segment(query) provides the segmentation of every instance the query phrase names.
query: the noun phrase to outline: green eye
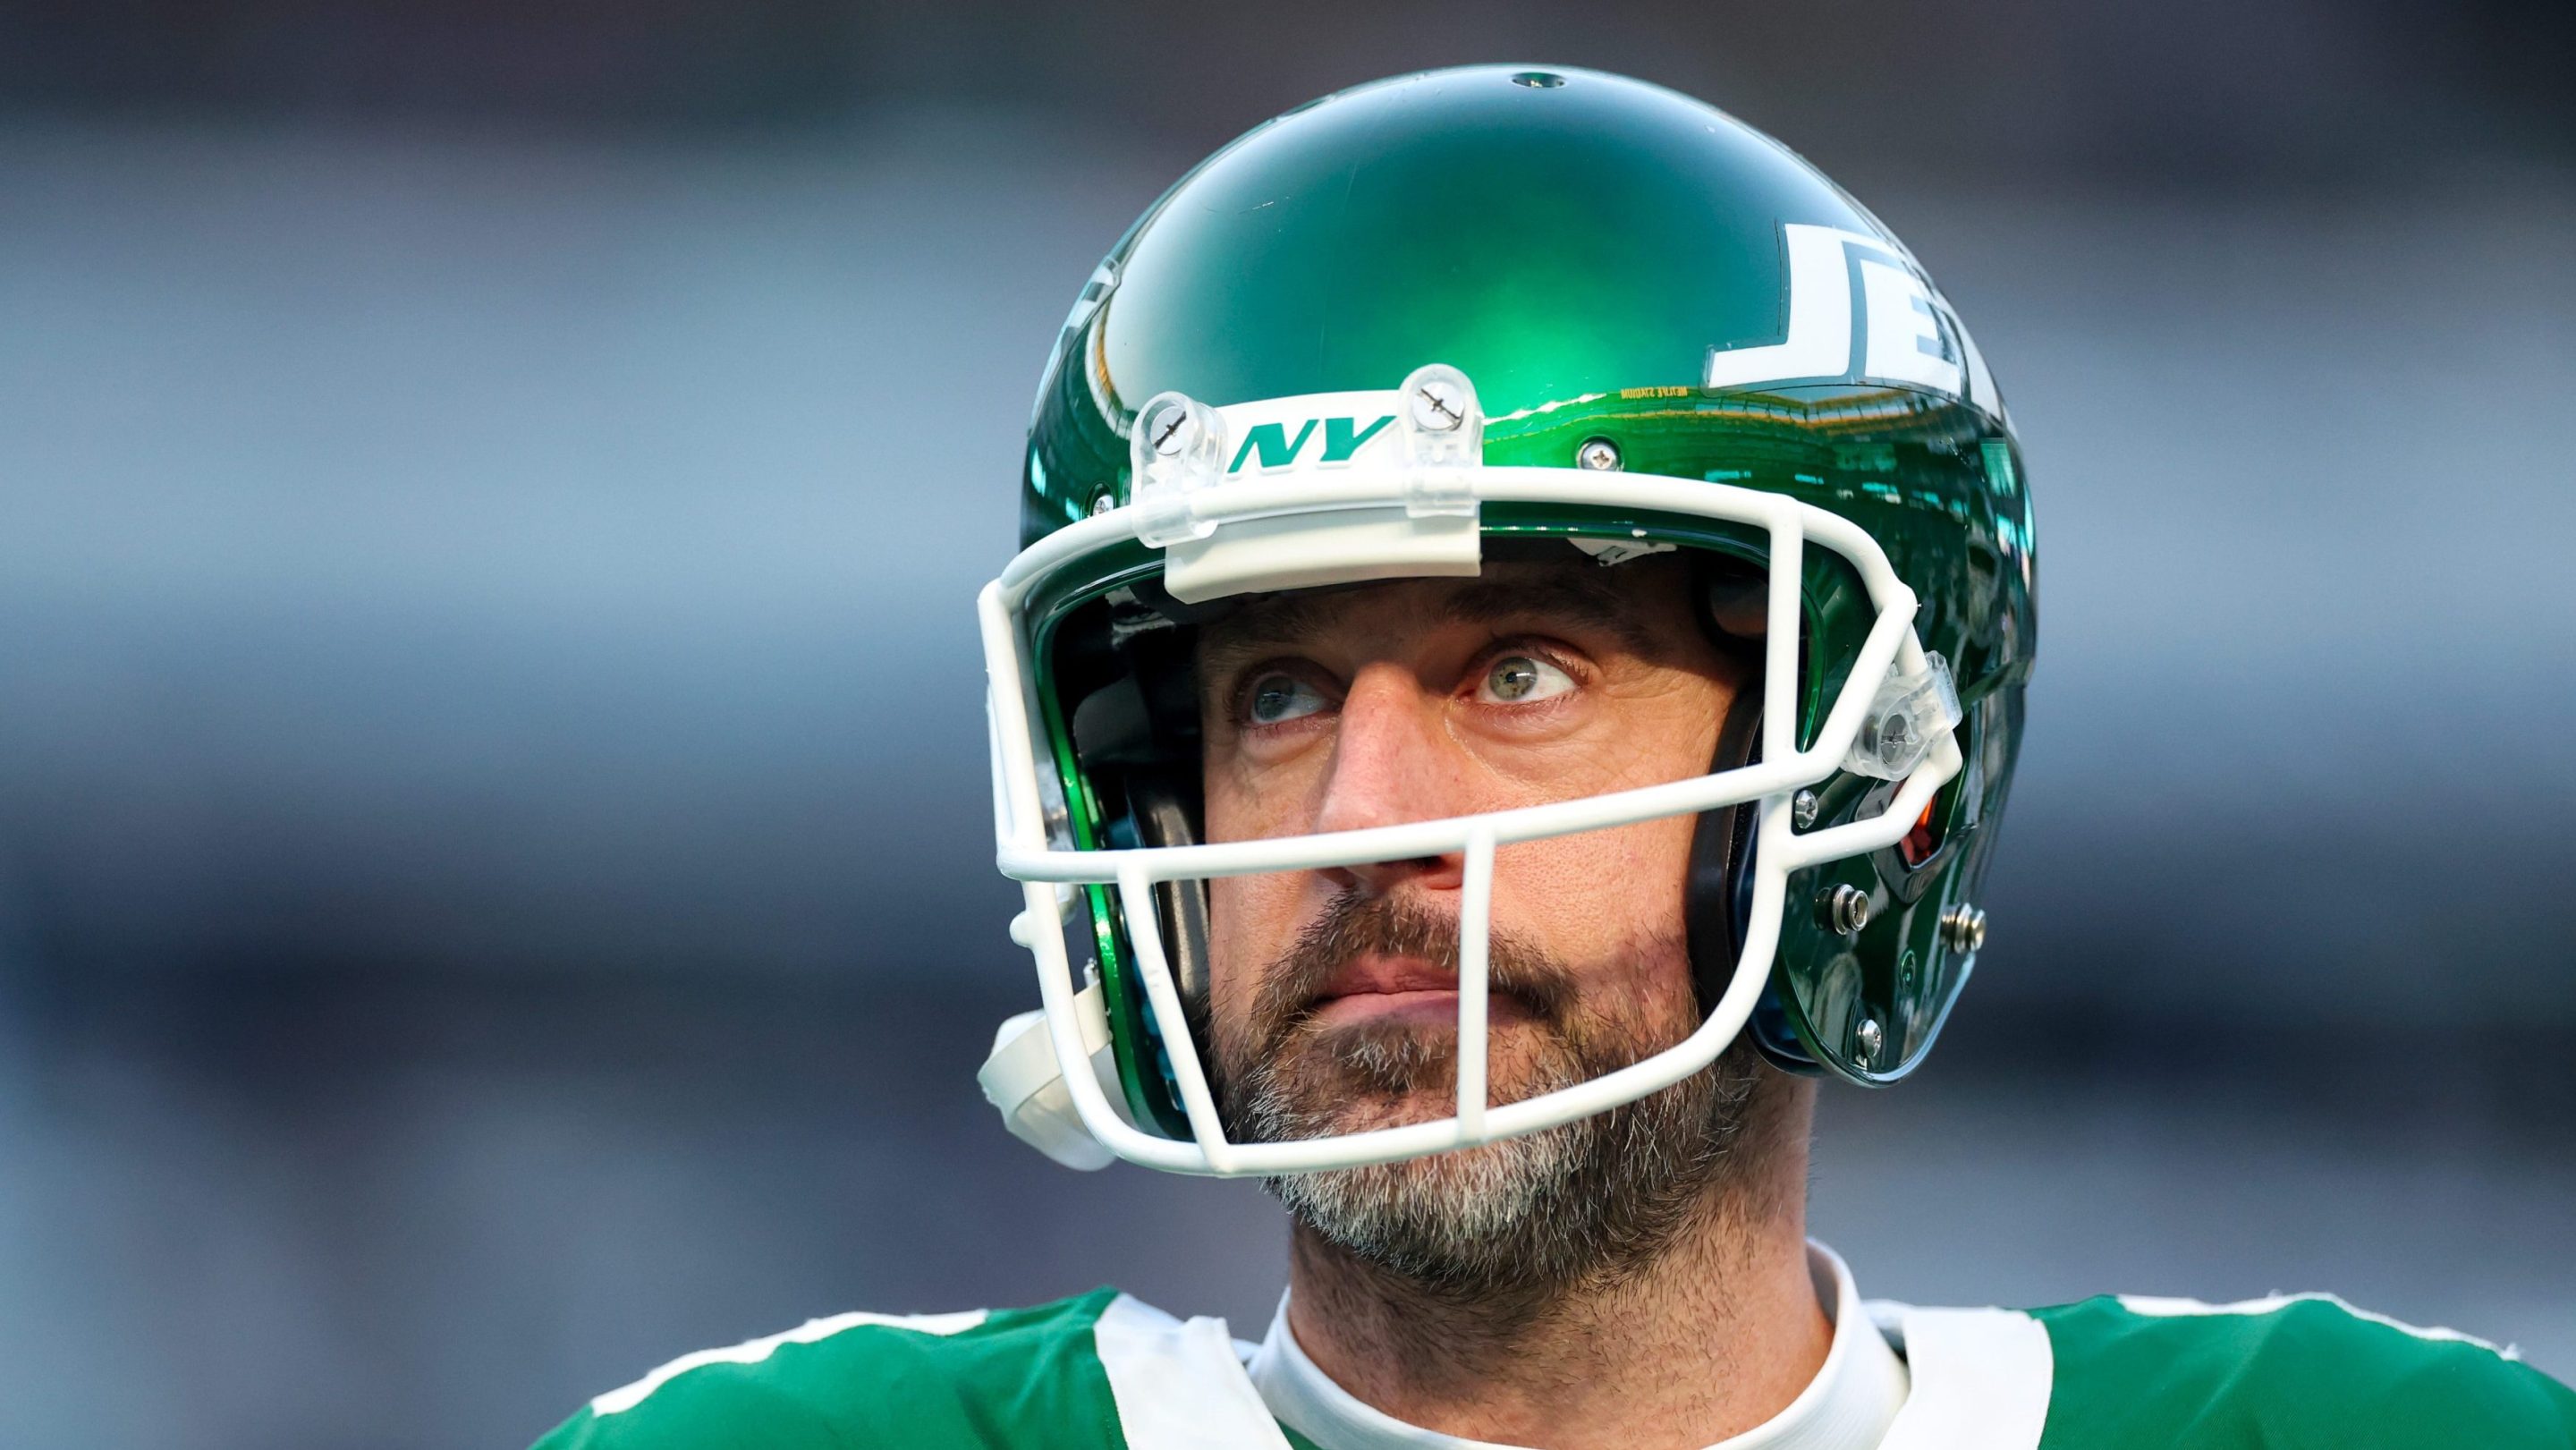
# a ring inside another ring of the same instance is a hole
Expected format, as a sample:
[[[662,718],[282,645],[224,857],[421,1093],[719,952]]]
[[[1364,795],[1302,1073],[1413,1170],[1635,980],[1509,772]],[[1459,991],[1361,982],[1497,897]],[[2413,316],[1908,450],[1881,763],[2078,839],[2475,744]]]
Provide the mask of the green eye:
[[[1247,712],[1251,723],[1258,725],[1278,724],[1311,715],[1322,709],[1325,703],[1320,693],[1310,685],[1292,676],[1274,673],[1264,676],[1255,683],[1250,692]]]
[[[1553,697],[1573,687],[1574,681],[1564,670],[1542,659],[1525,655],[1512,655],[1497,660],[1489,669],[1480,692],[1480,697],[1503,703],[1526,703]]]

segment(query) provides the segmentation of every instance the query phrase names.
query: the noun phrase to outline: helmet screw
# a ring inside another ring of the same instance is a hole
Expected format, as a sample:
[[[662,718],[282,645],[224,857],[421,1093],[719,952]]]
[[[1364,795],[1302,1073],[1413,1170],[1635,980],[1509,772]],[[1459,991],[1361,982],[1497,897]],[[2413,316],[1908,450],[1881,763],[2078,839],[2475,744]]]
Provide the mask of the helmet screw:
[[[1851,935],[1866,926],[1871,914],[1871,901],[1868,892],[1846,883],[1837,885],[1819,899],[1819,905],[1826,924],[1838,935]]]
[[[1972,954],[1982,948],[1986,936],[1987,921],[1985,911],[1962,901],[1945,911],[1941,919],[1941,928],[1944,942],[1955,951]]]
[[[1576,452],[1576,463],[1579,468],[1591,471],[1619,471],[1623,466],[1623,458],[1618,446],[1608,438],[1596,437],[1581,443]]]
[[[1465,410],[1458,389],[1446,379],[1434,377],[1421,381],[1415,388],[1409,403],[1412,419],[1420,430],[1436,433],[1456,431],[1464,422]]]
[[[1090,508],[1091,515],[1096,517],[1110,512],[1117,506],[1115,497],[1111,494],[1104,492],[1094,499]]]
[[[1145,421],[1149,445],[1156,455],[1169,458],[1179,455],[1188,445],[1189,409],[1184,405],[1175,403],[1157,411]]]
[[[1792,801],[1792,820],[1795,827],[1804,830],[1812,827],[1820,814],[1820,799],[1811,788],[1797,791]]]
[[[1878,733],[1887,751],[1901,752],[1913,742],[1913,731],[1909,717],[1900,711],[1885,716]]]
[[[1881,1026],[1875,1018],[1864,1018],[1856,1030],[1856,1044],[1855,1061],[1858,1066],[1869,1067],[1877,1057],[1884,1046],[1884,1034]]]

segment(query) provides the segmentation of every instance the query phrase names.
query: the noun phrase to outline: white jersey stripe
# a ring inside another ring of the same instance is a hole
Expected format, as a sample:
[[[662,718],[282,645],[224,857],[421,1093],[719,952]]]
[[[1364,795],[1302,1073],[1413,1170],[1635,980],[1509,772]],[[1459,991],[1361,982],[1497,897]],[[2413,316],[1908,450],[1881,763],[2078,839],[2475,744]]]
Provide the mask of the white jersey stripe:
[[[2035,1450],[2045,1426],[2054,1375],[2053,1351],[2045,1326],[2023,1312],[1998,1309],[1904,1309],[1897,1310],[1912,1390],[1881,1444],[1881,1450]]]
[[[635,1382],[594,1398],[589,1405],[595,1416],[605,1417],[635,1408],[672,1379],[691,1370],[715,1364],[755,1364],[767,1359],[783,1345],[812,1343],[858,1327],[888,1327],[941,1336],[957,1334],[983,1325],[990,1311],[978,1310],[943,1314],[908,1316],[853,1312],[809,1321],[794,1329],[727,1347],[695,1351],[662,1365]]]
[[[2118,1296],[2118,1302],[2131,1313],[2148,1317],[2170,1317],[2235,1315],[2252,1316],[2270,1314],[2302,1301],[2327,1303],[2358,1319],[2397,1330],[2421,1340],[2436,1342],[2460,1342],[2482,1348],[2507,1360],[2519,1360],[2518,1350],[2512,1345],[2499,1346],[2490,1341],[2449,1328],[2418,1326],[2354,1306],[2332,1293],[2308,1292],[2292,1294],[2274,1294],[2258,1299],[2216,1305],[2193,1299],[2126,1295]]]
[[[1096,1354],[1108,1377],[1128,1450],[1288,1450],[1288,1442],[1243,1369],[1224,1320],[1200,1316],[1184,1322],[1122,1293],[1104,1310],[1094,1328]]]

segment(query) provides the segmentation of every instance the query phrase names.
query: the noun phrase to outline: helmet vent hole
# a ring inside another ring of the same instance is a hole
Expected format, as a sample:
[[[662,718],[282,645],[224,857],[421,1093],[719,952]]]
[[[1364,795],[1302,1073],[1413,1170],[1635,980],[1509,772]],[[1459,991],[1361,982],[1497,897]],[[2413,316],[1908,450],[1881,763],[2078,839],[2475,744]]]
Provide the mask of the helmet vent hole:
[[[1549,89],[1560,88],[1565,85],[1565,78],[1559,74],[1543,71],[1525,71],[1513,75],[1510,79],[1516,85],[1537,89]]]

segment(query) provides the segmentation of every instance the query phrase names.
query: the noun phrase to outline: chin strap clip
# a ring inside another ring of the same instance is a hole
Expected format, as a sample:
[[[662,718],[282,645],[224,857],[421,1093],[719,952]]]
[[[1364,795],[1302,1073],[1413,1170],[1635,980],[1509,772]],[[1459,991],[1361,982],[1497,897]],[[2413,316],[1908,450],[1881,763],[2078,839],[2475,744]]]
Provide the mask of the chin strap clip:
[[[1103,1169],[1116,1160],[1113,1151],[1093,1137],[1078,1115],[1041,1010],[1014,1015],[1000,1025],[989,1056],[977,1076],[987,1100],[1000,1111],[1010,1132],[1060,1164],[1084,1171]],[[1073,1001],[1090,1070],[1113,1106],[1123,1103],[1106,1017],[1102,987],[1095,982],[1077,993]]]

